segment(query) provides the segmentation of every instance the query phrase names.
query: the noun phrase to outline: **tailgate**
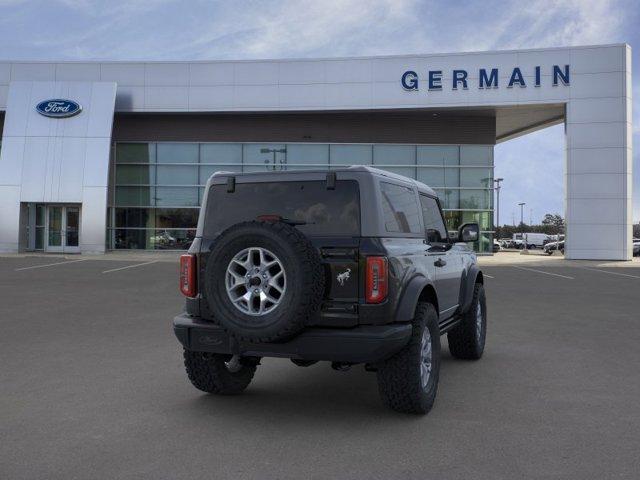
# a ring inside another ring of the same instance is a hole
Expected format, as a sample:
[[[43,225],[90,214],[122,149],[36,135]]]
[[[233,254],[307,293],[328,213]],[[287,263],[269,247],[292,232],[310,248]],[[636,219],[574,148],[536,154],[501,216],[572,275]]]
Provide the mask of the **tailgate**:
[[[359,294],[358,261],[358,247],[323,247],[320,250],[322,260],[330,277],[326,279],[327,283],[326,296],[327,300],[341,301],[348,302],[357,303]]]
[[[320,322],[325,325],[346,326],[358,325],[359,274],[358,261],[359,250],[357,246],[324,246],[319,249],[325,269],[326,276],[325,280],[326,286],[321,316],[324,319]]]

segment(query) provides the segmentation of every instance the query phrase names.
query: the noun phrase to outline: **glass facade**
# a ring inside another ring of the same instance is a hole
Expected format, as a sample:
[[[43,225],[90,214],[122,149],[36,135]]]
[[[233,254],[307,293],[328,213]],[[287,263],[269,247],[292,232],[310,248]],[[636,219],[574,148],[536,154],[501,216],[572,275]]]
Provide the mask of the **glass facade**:
[[[493,220],[493,145],[436,145],[267,143],[186,143],[158,142],[154,143],[115,143],[111,185],[108,239],[110,249],[187,249],[194,236],[199,208],[207,178],[216,171],[248,172],[253,171],[314,169],[350,165],[369,165],[416,179],[432,187],[441,199],[449,231],[455,231],[464,222],[479,222],[483,235],[476,248],[482,253],[491,251]]]

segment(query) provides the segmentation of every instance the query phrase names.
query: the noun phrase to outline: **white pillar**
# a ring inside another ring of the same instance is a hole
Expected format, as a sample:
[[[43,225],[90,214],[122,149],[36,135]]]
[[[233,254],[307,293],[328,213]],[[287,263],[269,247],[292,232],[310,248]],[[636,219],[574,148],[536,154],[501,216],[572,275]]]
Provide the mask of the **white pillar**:
[[[619,71],[600,74],[574,76],[576,82],[572,84],[571,100],[567,103],[566,124],[566,213],[567,235],[565,246],[565,257],[569,259],[632,260],[632,152],[631,81],[631,49],[627,46],[619,49],[622,67]]]

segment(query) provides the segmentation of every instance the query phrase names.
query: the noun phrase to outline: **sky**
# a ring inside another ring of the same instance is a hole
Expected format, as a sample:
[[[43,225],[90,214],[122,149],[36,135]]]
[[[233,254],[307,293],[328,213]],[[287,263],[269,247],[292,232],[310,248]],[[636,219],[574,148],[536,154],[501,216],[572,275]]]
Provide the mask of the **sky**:
[[[640,28],[640,2],[636,0],[538,0],[518,1],[396,0],[234,1],[118,0],[99,1],[83,0],[0,0],[0,60],[199,60],[326,57],[438,53],[618,43],[627,42],[633,47],[633,86],[636,93],[640,84]],[[519,222],[519,202],[527,202],[524,219],[536,223],[547,213],[564,213],[564,129],[559,125],[497,145],[495,149],[495,176],[504,178],[500,204],[500,223]],[[640,221],[640,107],[634,97],[634,177],[634,222]]]

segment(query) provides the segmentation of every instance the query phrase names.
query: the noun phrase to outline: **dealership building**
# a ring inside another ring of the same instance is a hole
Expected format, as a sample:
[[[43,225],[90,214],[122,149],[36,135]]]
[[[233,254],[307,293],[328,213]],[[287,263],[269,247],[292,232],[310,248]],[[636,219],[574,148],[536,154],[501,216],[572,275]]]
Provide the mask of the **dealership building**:
[[[631,260],[632,192],[631,50],[627,44],[473,53],[291,60],[179,62],[0,62],[0,252],[36,251],[97,254],[112,249],[186,249],[194,235],[203,190],[209,175],[218,170],[238,172],[302,169],[323,169],[360,163],[415,178],[433,187],[440,196],[449,230],[471,221],[479,222],[483,235],[476,248],[482,252],[490,251],[494,222],[494,145],[558,123],[565,125],[565,174],[566,258]],[[528,162],[528,152],[523,150],[520,161]]]

